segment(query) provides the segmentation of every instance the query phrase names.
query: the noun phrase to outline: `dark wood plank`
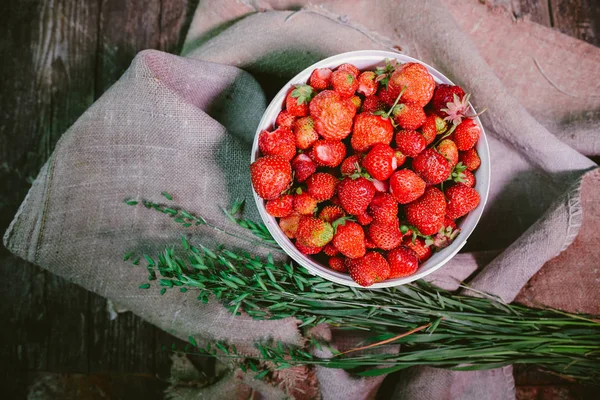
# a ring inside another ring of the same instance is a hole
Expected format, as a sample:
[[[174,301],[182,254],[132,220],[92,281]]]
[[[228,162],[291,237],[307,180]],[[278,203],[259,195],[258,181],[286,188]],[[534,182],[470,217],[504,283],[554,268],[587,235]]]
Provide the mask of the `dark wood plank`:
[[[185,37],[196,8],[200,0],[162,0],[161,8],[160,29],[160,44],[159,49],[163,51],[175,54],[179,54],[182,48]]]
[[[111,320],[108,312],[106,299],[99,296],[92,296],[91,301],[92,330],[90,340],[90,372],[104,372],[139,373],[155,374],[155,327],[129,312],[120,313],[115,319]]]
[[[597,0],[550,0],[549,3],[553,26],[566,34],[583,40],[600,47],[600,5]]]
[[[3,233],[27,191],[31,180],[52,151],[56,142],[62,133],[94,100],[94,84],[90,77],[95,72],[98,6],[96,2],[30,0],[8,3],[1,16],[0,52],[3,56],[2,75],[0,107],[0,158],[3,162],[0,181],[11,190],[0,190],[0,232]],[[57,367],[66,370],[87,369],[87,292],[12,256],[2,249],[3,273],[11,277],[9,291],[3,291],[1,300],[8,308],[1,313],[14,322],[14,328],[7,331],[3,346],[8,353],[7,361],[31,370]]]
[[[31,371],[29,372],[12,372],[0,377],[0,383],[3,389],[3,398],[18,400],[28,398],[29,393],[33,399],[89,400],[112,400],[133,399],[160,400],[164,398],[163,393],[167,383],[147,374],[89,374],[57,373],[50,371]]]
[[[518,0],[519,6],[520,16],[527,16],[534,22],[547,26],[551,26],[551,20],[548,1],[546,0]]]

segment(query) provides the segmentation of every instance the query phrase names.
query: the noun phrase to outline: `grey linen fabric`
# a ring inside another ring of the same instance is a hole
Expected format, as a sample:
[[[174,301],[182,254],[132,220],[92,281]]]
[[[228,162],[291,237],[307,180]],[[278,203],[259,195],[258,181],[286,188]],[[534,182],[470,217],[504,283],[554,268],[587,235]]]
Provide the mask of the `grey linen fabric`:
[[[502,16],[488,14],[485,7],[458,1],[325,1],[299,10],[297,1],[204,1],[200,4],[186,40],[184,58],[153,51],[140,52],[125,75],[86,112],[60,140],[53,155],[41,171],[4,238],[5,245],[16,254],[108,298],[183,339],[193,334],[200,341],[219,339],[243,346],[267,338],[300,345],[303,341],[295,320],[253,321],[244,317],[233,318],[215,301],[203,306],[191,296],[137,290],[146,275],[143,268],[128,267],[121,258],[129,250],[153,252],[177,240],[181,228],[161,215],[141,207],[132,209],[122,203],[125,198],[142,198],[163,203],[160,192],[171,191],[177,203],[221,227],[228,224],[220,208],[229,206],[236,198],[248,198],[246,216],[259,220],[252,201],[248,172],[251,140],[268,98],[296,73],[324,57],[349,50],[376,49],[400,51],[428,62],[472,93],[475,106],[490,108],[482,118],[490,139],[493,182],[486,211],[467,248],[478,251],[459,255],[429,279],[450,290],[479,269],[469,286],[512,301],[539,268],[570,247],[583,221],[598,219],[598,209],[591,200],[599,196],[597,166],[561,139],[594,156],[600,148],[594,111],[600,107],[600,100],[583,92],[590,87],[579,82],[598,70],[599,51],[553,32],[557,40],[551,51],[541,40],[542,35],[529,25],[510,26]],[[322,398],[364,399],[373,397],[381,379],[357,379],[344,372],[319,369],[313,382],[304,370],[292,371],[296,378],[283,377],[273,386],[253,381],[250,375],[229,373],[215,388],[171,390],[171,396],[184,398],[231,398],[234,393],[245,394],[250,386],[267,398],[316,396],[318,389]],[[455,372],[419,367],[400,375],[395,398],[513,399],[515,393],[511,367],[491,371]],[[191,239],[210,246],[219,243],[264,255],[269,249],[259,247],[251,235],[229,224],[236,237],[227,236],[205,227],[191,229]],[[522,70],[527,81],[509,68],[522,65],[528,45],[535,55],[535,65],[546,65],[544,74],[532,68]],[[506,50],[516,31],[525,32],[514,52]],[[563,57],[571,80],[561,80],[567,73],[550,67]],[[314,391],[294,391],[298,376]],[[551,71],[563,87],[547,83]],[[591,253],[580,262],[592,268]],[[500,63],[491,51],[505,51]],[[490,25],[503,35],[492,37]]]

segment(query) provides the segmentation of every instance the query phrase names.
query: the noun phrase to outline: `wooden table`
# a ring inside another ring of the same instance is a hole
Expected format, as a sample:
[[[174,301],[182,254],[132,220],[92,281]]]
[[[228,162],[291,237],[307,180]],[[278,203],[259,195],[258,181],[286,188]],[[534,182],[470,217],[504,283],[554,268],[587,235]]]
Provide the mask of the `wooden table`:
[[[148,47],[178,54],[198,0],[14,0],[5,2],[0,18],[0,152],[0,233],[4,232],[26,194],[32,180],[62,134],[126,69],[137,52]],[[70,389],[68,398],[161,398],[169,373],[169,353],[160,349],[178,340],[129,313],[124,313],[114,320],[109,319],[104,299],[22,260],[0,248],[0,261],[4,282],[0,295],[0,315],[3,320],[0,350],[1,386],[8,398],[24,398],[30,385],[45,376],[59,376]],[[489,0],[487,2],[508,9],[517,19],[527,15],[535,21],[600,46],[600,7],[596,0]],[[520,368],[516,374],[520,399],[581,398],[586,396],[584,387],[541,374],[530,368]]]

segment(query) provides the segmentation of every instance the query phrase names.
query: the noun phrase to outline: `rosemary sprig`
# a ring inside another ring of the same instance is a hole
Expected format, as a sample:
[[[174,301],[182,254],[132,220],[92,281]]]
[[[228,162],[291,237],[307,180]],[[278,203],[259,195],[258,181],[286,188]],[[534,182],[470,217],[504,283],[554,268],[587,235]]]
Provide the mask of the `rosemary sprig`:
[[[163,277],[157,280],[163,291],[176,287],[199,291],[198,299],[207,303],[212,294],[236,316],[242,311],[256,319],[275,319],[294,317],[301,321],[301,326],[310,327],[322,323],[328,323],[341,329],[360,329],[373,332],[373,337],[364,345],[386,343],[402,344],[403,351],[399,354],[340,355],[325,359],[316,358],[300,348],[281,348],[281,344],[256,344],[263,357],[254,357],[257,361],[268,360],[282,368],[299,364],[308,364],[353,370],[365,376],[391,372],[414,365],[425,365],[455,369],[486,369],[516,363],[537,364],[556,373],[600,382],[600,321],[591,317],[505,304],[490,298],[478,298],[454,295],[423,282],[389,289],[365,290],[339,285],[311,275],[303,267],[287,263],[276,265],[271,257],[264,261],[245,253],[235,253],[225,249],[213,251],[203,246],[191,246],[184,237],[185,258],[177,255],[171,247],[154,258],[146,256],[149,270]],[[229,357],[243,357],[236,354],[225,354]],[[220,347],[227,348],[222,342]]]
[[[254,241],[250,239],[225,230],[222,228],[191,212],[184,210],[177,206],[170,206],[145,200],[126,199],[124,203],[131,206],[144,205],[147,209],[151,209],[160,212],[173,218],[174,222],[181,224],[185,228],[193,226],[204,225],[224,234],[255,244],[271,248],[274,251],[283,252],[272,237],[264,224],[260,223],[256,223],[250,220],[241,218],[235,218],[233,215],[239,214],[243,209],[244,201],[236,201],[230,211],[223,209],[228,218],[233,222],[242,227],[248,230],[262,241]],[[172,195],[166,192],[160,193],[169,201],[173,200]]]

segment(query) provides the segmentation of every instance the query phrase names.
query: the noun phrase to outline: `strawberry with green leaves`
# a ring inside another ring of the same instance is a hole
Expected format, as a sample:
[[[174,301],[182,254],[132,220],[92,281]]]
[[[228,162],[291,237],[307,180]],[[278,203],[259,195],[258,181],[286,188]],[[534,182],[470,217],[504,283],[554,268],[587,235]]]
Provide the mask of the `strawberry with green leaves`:
[[[424,235],[431,235],[436,233],[443,227],[444,217],[446,214],[446,201],[443,193],[437,187],[429,186],[421,197],[405,206],[405,212],[408,223],[414,226]]]
[[[309,109],[311,116],[315,122],[315,127],[317,131],[324,139],[331,140],[341,140],[347,137],[352,131],[353,119],[356,113],[356,107],[347,99],[342,98],[338,92],[330,90],[324,90],[315,96],[310,103]]]
[[[474,148],[464,151],[459,152],[459,162],[461,162],[465,165],[467,170],[471,171],[475,171],[479,168],[481,164],[481,160],[477,152]]]
[[[435,141],[437,135],[439,135],[445,132],[447,128],[446,122],[441,118],[435,114],[428,114],[424,124],[420,127],[420,131],[426,141],[427,145],[429,145]]]
[[[422,126],[427,121],[427,117],[423,108],[417,105],[410,103],[402,103],[395,106],[392,111],[392,115],[397,125],[406,130],[416,130]]]
[[[357,77],[359,76],[360,72],[360,71],[357,67],[352,64],[348,63],[344,63],[339,66],[336,70],[336,71],[340,71],[349,72],[352,76]]]
[[[416,238],[413,240],[409,237],[405,237],[404,242],[404,246],[405,246],[414,251],[417,255],[419,262],[422,263],[428,260],[432,256],[433,252],[430,246],[426,244],[424,239],[420,238]]]
[[[332,73],[331,77],[331,81],[334,91],[340,94],[341,97],[345,99],[352,97],[358,88],[359,84],[358,80],[356,76],[349,72],[338,69]]]
[[[332,269],[336,271],[345,273],[349,271],[348,270],[346,266],[345,261],[343,257],[335,256],[336,257],[331,257],[328,261],[328,266]]]
[[[251,180],[254,189],[258,196],[266,200],[273,200],[279,198],[282,193],[289,188],[292,182],[292,169],[289,161],[279,156],[263,156],[256,160],[250,167]]]
[[[452,139],[456,144],[458,150],[465,151],[470,149],[474,147],[478,140],[481,134],[481,129],[479,125],[471,118],[465,119],[457,126],[452,135]]]
[[[366,252],[365,241],[364,243],[365,237],[363,229],[360,225],[356,223],[343,218],[333,223],[335,229],[335,233],[333,237],[333,245],[345,256],[349,258],[356,258],[363,257]]]
[[[309,115],[309,103],[315,94],[315,93],[312,87],[308,85],[295,85],[289,92],[286,97],[286,109],[289,114],[296,117],[301,117]]]
[[[304,216],[300,219],[296,236],[297,242],[304,246],[311,247],[323,247],[332,240],[334,231],[333,226],[329,223],[313,216]]]
[[[443,139],[437,146],[437,150],[440,154],[444,156],[449,163],[452,168],[458,163],[458,149],[455,143],[450,139]]]
[[[360,163],[362,159],[361,155],[354,154],[344,159],[340,166],[340,172],[344,175],[351,175],[355,173],[360,173]]]
[[[352,260],[350,263],[347,263],[351,277],[355,282],[361,286],[366,287],[370,286],[378,282],[383,281],[389,277],[390,273],[390,266],[383,256],[379,253],[371,251],[366,253],[362,258]]]
[[[375,95],[378,89],[378,83],[376,80],[377,76],[374,71],[366,71],[361,73],[358,77],[358,85],[357,92],[367,97]]]

